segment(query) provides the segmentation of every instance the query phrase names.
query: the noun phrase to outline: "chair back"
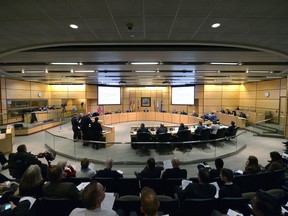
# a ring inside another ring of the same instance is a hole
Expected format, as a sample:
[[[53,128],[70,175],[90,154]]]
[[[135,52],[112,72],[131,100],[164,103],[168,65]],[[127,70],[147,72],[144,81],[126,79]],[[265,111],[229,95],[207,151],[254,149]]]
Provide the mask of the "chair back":
[[[93,177],[92,181],[96,181],[95,180],[100,183],[104,186],[105,186],[106,190],[106,192],[117,192],[118,190],[118,179],[110,178],[97,177]]]
[[[141,190],[144,187],[148,187],[153,189],[157,195],[161,195],[164,194],[163,180],[160,178],[144,178],[140,180],[141,186]]]
[[[159,211],[163,212],[166,216],[166,214],[170,216],[178,216],[179,212],[179,202],[178,198],[176,198],[172,199],[171,197],[163,196],[157,196],[160,203],[160,206],[158,211]]]
[[[183,131],[179,131],[177,134],[179,142],[180,141],[185,142],[183,141],[188,141],[192,140],[191,131],[192,130],[181,130]]]
[[[36,215],[47,216],[68,216],[74,208],[81,207],[83,208],[83,205],[81,201],[79,200],[75,200],[68,198],[62,198],[46,197],[42,197],[39,199],[38,208],[38,214]]]
[[[180,205],[180,215],[183,216],[191,215],[196,216],[203,216],[205,215],[210,216],[213,210],[216,209],[217,205],[217,200],[214,198],[207,198],[205,199],[185,199]]]
[[[226,197],[219,199],[219,201],[218,210],[222,212],[223,214],[227,213],[228,209],[231,209],[241,213],[244,215],[251,215],[252,213],[248,205],[250,203],[250,199],[249,198],[237,197]]]
[[[125,215],[129,215],[129,213],[133,211],[137,213],[137,215],[141,215],[141,211],[140,210],[141,206],[140,197],[132,196],[127,196],[127,198],[126,200],[126,196],[115,200],[113,207],[113,210],[117,211],[119,209],[123,210],[125,213]]]
[[[158,142],[170,142],[171,140],[171,133],[162,133],[158,135]]]
[[[201,131],[200,140],[209,140],[210,136],[211,129],[210,128],[206,128]]]
[[[255,183],[255,175],[253,174],[246,174],[242,175],[238,175],[234,177],[233,183],[239,186],[241,190],[242,193],[250,192],[254,192],[253,183],[254,181]]]
[[[235,127],[232,131],[230,135],[230,137],[235,137],[239,129],[239,127]]]
[[[119,197],[126,195],[139,195],[140,191],[140,183],[138,179],[136,178],[122,178],[118,179],[118,191]]]
[[[151,140],[151,134],[148,132],[140,132],[142,133],[137,133],[137,141],[140,142],[150,142]]]
[[[224,138],[227,130],[227,128],[219,128],[217,132],[216,137],[217,139]]]
[[[168,178],[164,180],[164,195],[172,197],[174,197],[174,196],[176,192],[176,187],[181,186],[182,180],[184,179],[180,178]]]

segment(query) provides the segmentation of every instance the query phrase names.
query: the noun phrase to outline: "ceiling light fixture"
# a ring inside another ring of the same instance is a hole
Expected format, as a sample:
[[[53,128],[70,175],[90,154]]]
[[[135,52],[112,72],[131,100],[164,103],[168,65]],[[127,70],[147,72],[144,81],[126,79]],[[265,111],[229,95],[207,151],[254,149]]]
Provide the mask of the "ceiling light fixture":
[[[253,73],[270,73],[270,71],[266,70],[251,70],[248,72]]]
[[[239,63],[237,62],[212,62],[209,64],[214,65],[239,65]]]
[[[209,73],[215,73],[219,71],[213,70],[198,70],[195,72],[202,72],[200,73],[204,72]]]
[[[22,68],[21,73],[25,73],[25,70],[23,69]]]
[[[160,63],[158,62],[131,62],[132,65],[157,65]]]
[[[45,72],[46,73],[48,73],[48,69],[46,67]]]
[[[79,63],[75,62],[53,62],[49,64],[53,65],[79,65]]]
[[[78,29],[78,26],[75,24],[70,24],[70,28],[74,29]]]
[[[74,73],[74,70],[72,69],[69,71],[72,73]]]
[[[221,24],[219,23],[215,23],[214,24],[213,23],[211,27],[213,28],[217,28],[220,27]]]
[[[25,73],[43,73],[46,71],[42,70],[26,70]]]
[[[76,70],[73,72],[78,73],[91,73],[96,71],[93,70]]]
[[[154,73],[157,71],[153,70],[137,70],[134,72],[141,73]]]

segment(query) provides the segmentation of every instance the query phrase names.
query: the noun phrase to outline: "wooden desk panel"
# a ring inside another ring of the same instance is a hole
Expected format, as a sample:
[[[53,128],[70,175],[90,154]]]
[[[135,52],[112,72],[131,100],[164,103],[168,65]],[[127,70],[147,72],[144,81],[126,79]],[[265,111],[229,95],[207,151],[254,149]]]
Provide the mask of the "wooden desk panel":
[[[180,115],[180,123],[188,124],[189,122],[189,116],[187,115]]]
[[[164,121],[167,122],[172,122],[172,114],[168,113],[162,113],[164,114],[163,117],[163,123]]]
[[[121,113],[120,116],[120,121],[119,119],[120,124],[122,122],[127,122],[128,120],[128,114],[126,113]]]
[[[134,112],[130,112],[132,113],[127,113],[128,119],[128,121],[136,121],[137,117],[136,119],[136,113]]]
[[[154,112],[149,112],[145,113],[145,120],[148,121],[155,121],[156,117],[156,113]]]
[[[171,115],[172,121],[172,123],[179,124],[180,124],[180,115],[178,114],[171,114],[172,116]]]
[[[164,120],[164,113],[158,112],[156,112],[155,115],[155,120],[158,121],[163,122]]]
[[[111,114],[111,124],[120,123],[120,115],[122,114],[117,113],[115,114]]]
[[[137,121],[145,121],[145,114],[147,113],[141,112],[136,112],[136,117]]]
[[[234,121],[235,122],[237,127],[244,128],[246,127],[246,119],[242,118],[232,115],[220,113],[219,112],[215,114],[218,118],[221,124],[228,125],[228,126],[231,125],[231,121]]]

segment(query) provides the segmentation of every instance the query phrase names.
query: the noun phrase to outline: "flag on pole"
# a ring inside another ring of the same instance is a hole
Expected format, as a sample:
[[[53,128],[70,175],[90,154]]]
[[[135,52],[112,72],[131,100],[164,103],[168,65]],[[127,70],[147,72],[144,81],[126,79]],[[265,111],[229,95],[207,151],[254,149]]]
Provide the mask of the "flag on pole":
[[[137,110],[139,113],[140,109],[140,104],[138,99],[137,104]]]
[[[130,100],[129,107],[129,111],[132,112],[132,100]]]
[[[163,108],[163,102],[162,99],[160,103],[160,107],[159,111],[162,112]]]
[[[154,104],[153,102],[154,106],[154,112],[156,112],[156,100],[154,98]]]
[[[133,104],[132,108],[133,110],[131,111],[135,112],[136,110],[136,104],[134,100],[133,99]]]

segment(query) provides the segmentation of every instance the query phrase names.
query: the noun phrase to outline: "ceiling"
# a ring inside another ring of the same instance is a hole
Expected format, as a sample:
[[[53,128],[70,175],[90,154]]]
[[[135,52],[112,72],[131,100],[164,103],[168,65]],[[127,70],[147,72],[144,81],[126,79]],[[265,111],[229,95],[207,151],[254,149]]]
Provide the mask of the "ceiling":
[[[0,5],[0,76],[9,78],[51,84],[106,84],[130,86],[149,85],[222,84],[239,84],[287,77],[288,71],[288,0],[130,0],[57,0],[42,1],[36,0],[1,0]],[[134,62],[146,63],[155,61],[156,65],[133,65]],[[51,63],[74,63],[77,65],[55,65]],[[220,27],[216,28],[210,27],[215,23],[221,23]],[[70,28],[69,24],[75,24],[80,28],[76,29]],[[236,63],[228,66],[227,63]]]

